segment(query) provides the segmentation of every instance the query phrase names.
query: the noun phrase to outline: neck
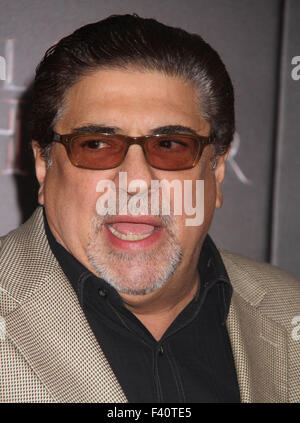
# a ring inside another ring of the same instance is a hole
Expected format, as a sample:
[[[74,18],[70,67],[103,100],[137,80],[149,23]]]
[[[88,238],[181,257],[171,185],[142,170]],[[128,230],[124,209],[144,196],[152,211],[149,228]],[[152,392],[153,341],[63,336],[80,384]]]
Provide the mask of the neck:
[[[159,290],[143,296],[139,295],[120,294],[122,297],[125,305],[143,324],[157,341],[160,340],[167,329],[189,302],[195,297],[199,284],[199,274],[198,276],[197,268],[192,276],[187,280],[186,275],[184,286],[182,283],[182,278],[176,278],[177,280],[170,278],[164,286]]]

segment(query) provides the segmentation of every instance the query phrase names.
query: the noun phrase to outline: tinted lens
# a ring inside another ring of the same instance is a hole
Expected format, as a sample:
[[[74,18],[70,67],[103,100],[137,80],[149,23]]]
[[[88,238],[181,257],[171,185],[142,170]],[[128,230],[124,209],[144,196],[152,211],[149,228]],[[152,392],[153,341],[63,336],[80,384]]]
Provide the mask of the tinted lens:
[[[145,147],[149,164],[160,169],[173,170],[187,169],[192,167],[199,153],[199,149],[204,149],[201,143],[191,136],[187,135],[163,135],[157,137],[149,138]]]
[[[127,148],[127,141],[128,137],[123,137],[119,135],[95,134],[80,134],[73,137],[67,149],[72,163],[76,166],[91,169],[103,170],[114,168],[120,165],[124,159]],[[179,135],[163,135],[147,137],[142,137],[136,140],[137,144],[144,145],[144,149],[148,163],[152,166],[160,169],[169,170],[181,170],[193,167],[195,161],[202,153],[205,143],[201,143],[198,137],[193,137],[193,135]]]
[[[116,167],[122,162],[125,150],[126,150],[126,141],[112,135],[90,134],[92,135],[78,135],[78,137],[73,138],[70,148],[71,152],[72,160],[77,166],[93,169],[108,169]]]

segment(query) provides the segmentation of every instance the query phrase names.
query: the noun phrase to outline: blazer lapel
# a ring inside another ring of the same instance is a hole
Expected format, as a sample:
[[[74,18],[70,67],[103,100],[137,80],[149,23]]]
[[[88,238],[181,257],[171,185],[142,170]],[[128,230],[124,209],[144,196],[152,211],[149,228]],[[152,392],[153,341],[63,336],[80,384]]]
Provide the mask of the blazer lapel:
[[[8,285],[15,298],[21,305],[6,317],[6,334],[11,341],[23,356],[57,402],[126,402],[127,400],[116,378],[91,330],[77,299],[76,295],[70,284],[48,246],[43,227],[42,209],[38,209],[30,220],[22,227],[17,243],[13,235],[11,241],[6,242],[6,250],[10,251],[14,241],[14,257],[18,256],[18,262],[9,263],[9,259],[12,255],[3,251],[3,260],[7,262],[6,269],[14,269],[12,280],[8,281]]]
[[[223,259],[233,287],[233,295],[227,322],[227,327],[233,351],[242,402],[288,402],[288,364],[287,333],[281,326],[269,318],[260,311],[260,305],[268,294],[252,280],[250,275],[240,267],[232,263],[226,255],[222,254]]]

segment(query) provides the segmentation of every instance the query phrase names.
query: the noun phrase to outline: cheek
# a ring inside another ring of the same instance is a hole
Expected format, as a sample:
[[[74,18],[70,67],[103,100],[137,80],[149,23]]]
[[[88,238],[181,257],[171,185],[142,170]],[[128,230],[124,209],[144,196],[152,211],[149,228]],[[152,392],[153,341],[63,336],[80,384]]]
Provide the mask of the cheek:
[[[68,168],[60,168],[53,166],[48,173],[45,186],[45,205],[47,213],[47,217],[50,221],[61,243],[70,251],[77,251],[88,242],[88,235],[91,229],[91,220],[96,214],[96,203],[99,195],[96,191],[96,187],[99,180],[99,175],[77,168],[72,169]]]
[[[181,245],[186,251],[192,250],[203,240],[209,229],[213,216],[215,208],[216,191],[214,175],[209,168],[199,179],[203,179],[203,190],[199,189],[196,193],[196,181],[193,179],[192,190],[192,194],[189,198],[189,206],[193,206],[194,213],[192,216],[185,213],[184,195],[183,198],[183,202],[182,206],[183,214],[182,216],[175,216],[176,222],[177,234],[176,234]]]
[[[81,227],[87,229],[91,219],[96,213],[96,203],[99,195],[96,191],[96,187],[99,179],[96,174],[84,169],[72,168],[68,166],[60,167],[54,166],[50,168],[47,177],[45,187],[45,204],[46,208],[50,209],[53,217],[57,222],[63,222],[67,226],[75,227],[80,223]]]

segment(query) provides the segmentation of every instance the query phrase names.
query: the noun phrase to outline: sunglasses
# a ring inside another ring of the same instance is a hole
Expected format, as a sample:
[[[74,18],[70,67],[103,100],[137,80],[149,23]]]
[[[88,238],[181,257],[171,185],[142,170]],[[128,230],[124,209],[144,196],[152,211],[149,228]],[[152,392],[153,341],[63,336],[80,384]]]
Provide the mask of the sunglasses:
[[[192,168],[196,166],[200,159],[205,146],[212,142],[210,137],[205,137],[192,134],[150,135],[138,137],[132,137],[116,134],[94,133],[61,135],[54,133],[53,141],[63,144],[65,146],[69,159],[74,166],[87,169],[100,170],[112,169],[121,165],[125,157],[130,146],[136,144],[142,147],[146,161],[152,167],[163,170],[183,170]]]

